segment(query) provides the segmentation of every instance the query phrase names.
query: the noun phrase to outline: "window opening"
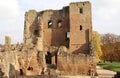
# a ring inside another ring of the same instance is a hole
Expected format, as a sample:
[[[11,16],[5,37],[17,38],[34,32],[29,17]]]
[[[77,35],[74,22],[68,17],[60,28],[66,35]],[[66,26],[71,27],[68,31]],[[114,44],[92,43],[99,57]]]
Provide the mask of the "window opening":
[[[80,8],[80,14],[84,13],[83,12],[83,8]]]
[[[58,27],[61,28],[62,26],[62,21],[60,19],[58,22]]]
[[[67,32],[66,35],[67,38],[70,38],[70,32]]]
[[[85,4],[86,3],[83,3],[83,7]]]
[[[38,30],[35,30],[34,33],[34,35],[38,35]]]
[[[82,29],[82,25],[80,25],[80,32]]]
[[[69,48],[70,36],[70,32],[66,32],[66,40],[67,42],[66,47]]]
[[[51,20],[48,22],[48,28],[51,28],[53,24]]]
[[[38,15],[38,23],[40,19],[40,18]]]

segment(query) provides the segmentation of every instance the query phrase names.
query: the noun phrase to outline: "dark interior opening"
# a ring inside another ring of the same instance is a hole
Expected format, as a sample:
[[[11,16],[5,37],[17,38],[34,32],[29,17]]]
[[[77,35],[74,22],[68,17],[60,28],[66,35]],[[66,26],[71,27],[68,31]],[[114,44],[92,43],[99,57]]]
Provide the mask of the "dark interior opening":
[[[31,70],[33,70],[33,67],[30,67],[30,66],[26,69],[30,71]]]
[[[51,28],[53,24],[51,20],[48,22],[48,28]]]
[[[47,55],[45,55],[46,62],[47,64],[51,64],[51,59],[52,61],[51,57],[52,57],[50,52],[47,52]]]
[[[83,7],[85,4],[86,3],[83,3]]]
[[[4,73],[0,67],[0,77],[2,77],[3,78],[4,74]]]
[[[20,69],[20,75],[23,75],[23,71],[24,70]]]
[[[38,35],[39,34],[38,30],[35,30],[34,33],[34,35]]]
[[[55,53],[55,63],[57,66],[57,53]]]
[[[80,8],[80,14],[84,13],[83,12],[83,8]]]
[[[82,25],[80,25],[80,30],[82,30]]]

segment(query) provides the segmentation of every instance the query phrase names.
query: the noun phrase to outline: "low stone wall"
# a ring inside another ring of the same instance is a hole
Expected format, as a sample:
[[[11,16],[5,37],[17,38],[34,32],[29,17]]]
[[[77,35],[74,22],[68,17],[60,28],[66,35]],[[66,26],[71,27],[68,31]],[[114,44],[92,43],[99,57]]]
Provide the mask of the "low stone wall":
[[[19,65],[17,59],[16,54],[13,50],[12,52],[0,52],[0,66],[1,70],[4,74],[4,76],[8,76],[8,77],[12,74],[13,75],[18,73],[14,71],[16,70],[14,69],[18,69]]]
[[[40,75],[42,71],[43,72],[47,75],[49,74],[49,70],[50,70],[50,74],[52,75],[56,74],[54,75],[90,75],[95,73],[96,72],[96,68],[95,59],[89,54],[80,54],[82,53],[77,54],[73,54],[69,52],[68,53],[68,49],[62,46],[63,47],[55,47],[50,50],[51,58],[51,63],[49,64],[47,64],[46,55],[46,53],[42,51],[38,51],[34,46],[32,47],[28,46],[30,47],[21,46],[21,45],[14,49],[14,47],[11,51],[1,52],[0,53],[0,67],[4,73],[4,76],[10,77],[12,78],[17,77],[21,75]]]
[[[34,50],[29,50],[29,52],[22,52],[16,51],[4,52],[0,52],[0,64],[1,72],[5,73],[4,74],[3,76],[5,76],[9,78],[13,78],[17,77],[21,75],[40,75],[41,71],[42,71],[43,67],[47,67],[45,65],[45,60],[44,53],[42,52],[37,52],[37,51],[33,49]]]
[[[60,74],[65,75],[90,75],[90,72],[92,68],[93,70],[91,71],[95,70],[95,66],[91,68],[90,64],[91,65],[90,59],[91,59],[90,55],[82,54],[69,54],[65,53],[62,55],[58,55],[57,68],[60,72]]]

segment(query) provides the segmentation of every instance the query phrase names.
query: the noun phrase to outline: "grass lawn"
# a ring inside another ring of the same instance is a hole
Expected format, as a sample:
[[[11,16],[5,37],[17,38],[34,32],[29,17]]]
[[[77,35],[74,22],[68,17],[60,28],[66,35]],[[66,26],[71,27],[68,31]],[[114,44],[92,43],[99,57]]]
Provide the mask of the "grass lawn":
[[[98,63],[97,65],[105,69],[111,70],[116,72],[120,72],[120,62],[115,62],[109,63],[111,62],[107,62],[105,63]]]

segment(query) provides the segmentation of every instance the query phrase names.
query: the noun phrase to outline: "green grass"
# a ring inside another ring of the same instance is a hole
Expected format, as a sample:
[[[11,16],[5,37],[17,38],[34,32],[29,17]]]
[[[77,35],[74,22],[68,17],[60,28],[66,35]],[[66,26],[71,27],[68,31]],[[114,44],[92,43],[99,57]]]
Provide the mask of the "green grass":
[[[105,69],[112,70],[110,71],[120,72],[120,62],[115,62],[109,63],[111,62],[107,62],[105,63],[98,63],[97,65]]]

